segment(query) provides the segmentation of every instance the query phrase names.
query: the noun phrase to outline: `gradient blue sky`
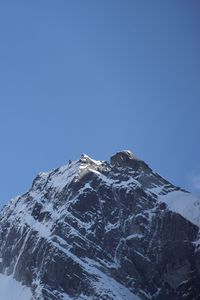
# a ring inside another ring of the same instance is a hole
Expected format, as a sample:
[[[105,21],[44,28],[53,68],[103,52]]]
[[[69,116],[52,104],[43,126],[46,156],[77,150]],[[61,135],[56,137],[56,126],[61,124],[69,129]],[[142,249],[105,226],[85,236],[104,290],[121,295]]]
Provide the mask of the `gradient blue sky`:
[[[65,164],[70,159],[78,159],[82,153],[86,153],[96,159],[108,159],[112,154],[121,149],[129,149],[148,163],[155,170],[174,183],[198,193],[200,186],[200,141],[199,137],[200,123],[200,2],[191,0],[143,1],[123,0],[60,0],[8,1],[0,2],[0,135],[1,141],[0,204],[5,203],[11,197],[26,191],[37,173]]]

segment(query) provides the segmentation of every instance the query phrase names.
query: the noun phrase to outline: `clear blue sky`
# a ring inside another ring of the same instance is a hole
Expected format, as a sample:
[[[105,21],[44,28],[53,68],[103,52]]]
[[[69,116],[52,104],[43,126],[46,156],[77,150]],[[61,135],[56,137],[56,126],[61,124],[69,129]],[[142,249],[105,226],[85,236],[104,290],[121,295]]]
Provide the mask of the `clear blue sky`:
[[[148,163],[155,170],[176,184],[197,192],[200,185],[200,140],[199,136],[200,126],[200,2],[180,0],[157,1],[113,0],[56,0],[12,1],[0,2],[0,134],[1,142],[0,203],[4,203],[14,196],[26,191],[37,173],[65,164],[70,159],[78,159],[82,153],[86,153],[96,159],[107,159],[118,150],[129,149]]]

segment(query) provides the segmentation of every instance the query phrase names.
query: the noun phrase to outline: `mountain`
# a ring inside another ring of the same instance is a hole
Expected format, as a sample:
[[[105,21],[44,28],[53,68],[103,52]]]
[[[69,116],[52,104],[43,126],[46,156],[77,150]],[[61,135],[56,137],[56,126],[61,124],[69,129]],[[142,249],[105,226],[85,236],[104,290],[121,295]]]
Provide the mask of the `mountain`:
[[[199,235],[200,217],[200,199],[172,184],[153,171],[145,162],[137,158],[129,151],[121,151],[111,157],[110,162],[94,160],[83,154],[80,159],[46,173],[39,173],[28,192],[11,200],[0,213],[0,300],[65,300],[69,299],[92,300],[144,300],[148,299],[169,300],[195,300],[200,299],[200,239]]]

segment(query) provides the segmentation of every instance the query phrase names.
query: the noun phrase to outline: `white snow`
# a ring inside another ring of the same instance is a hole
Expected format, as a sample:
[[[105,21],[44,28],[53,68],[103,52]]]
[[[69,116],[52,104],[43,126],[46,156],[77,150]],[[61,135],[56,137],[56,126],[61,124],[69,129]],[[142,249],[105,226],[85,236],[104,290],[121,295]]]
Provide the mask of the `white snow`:
[[[200,197],[192,195],[192,194],[185,192],[179,191],[175,191],[167,194],[158,196],[161,201],[166,203],[171,210],[180,214],[191,222],[199,227],[200,227]]]
[[[138,238],[139,239],[144,237],[143,234],[137,233],[136,233],[129,235],[126,239],[126,240],[130,240],[136,238]]]
[[[76,160],[75,162],[71,163],[71,165],[67,165],[60,168],[59,167],[59,172],[56,174],[55,174],[49,178],[49,183],[48,181],[47,188],[51,187],[54,188],[55,188],[58,190],[62,190],[65,186],[69,185],[74,178],[77,174],[79,169],[79,165]]]
[[[114,229],[118,228],[120,226],[120,222],[118,220],[117,222],[113,224],[109,222],[105,227],[105,231],[107,232]]]
[[[32,294],[30,288],[27,287],[22,285],[22,284],[14,279],[13,278],[13,277],[0,274],[0,300],[30,300],[32,296]]]
[[[96,160],[93,159],[86,154],[83,154],[82,158],[82,162],[84,158],[87,160],[88,160],[95,164],[99,166],[100,165],[102,164],[102,161]]]
[[[162,185],[160,186],[156,186],[152,188],[147,189],[147,191],[151,191],[150,192],[155,194],[158,195],[162,193],[164,186]]]
[[[35,230],[43,237],[47,238],[49,237],[51,233],[50,228],[50,226],[49,227],[44,225],[43,223],[39,222],[33,218],[30,214],[26,214],[25,216],[24,214],[24,223],[25,223],[30,226],[31,229]],[[49,225],[51,225],[51,223],[49,222],[50,224]],[[46,224],[48,224],[47,222]]]

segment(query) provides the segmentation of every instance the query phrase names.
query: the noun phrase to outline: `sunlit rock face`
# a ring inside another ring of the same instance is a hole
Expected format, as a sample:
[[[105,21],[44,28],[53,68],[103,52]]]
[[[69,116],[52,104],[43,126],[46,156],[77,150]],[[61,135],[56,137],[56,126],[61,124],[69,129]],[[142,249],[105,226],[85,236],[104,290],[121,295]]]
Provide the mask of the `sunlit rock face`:
[[[110,162],[93,160],[88,156],[83,154],[80,159],[46,173],[39,173],[33,182],[32,186],[28,192],[10,201],[0,214],[0,273],[13,278],[28,288],[32,295],[30,299],[19,299],[23,300],[102,299],[112,300],[156,299],[161,300],[200,299],[200,256],[199,245],[200,203],[199,199],[173,185],[156,173],[144,162],[136,157],[130,151],[124,150],[113,155]]]

